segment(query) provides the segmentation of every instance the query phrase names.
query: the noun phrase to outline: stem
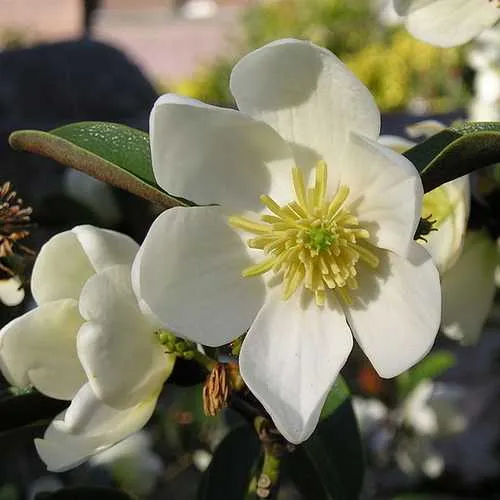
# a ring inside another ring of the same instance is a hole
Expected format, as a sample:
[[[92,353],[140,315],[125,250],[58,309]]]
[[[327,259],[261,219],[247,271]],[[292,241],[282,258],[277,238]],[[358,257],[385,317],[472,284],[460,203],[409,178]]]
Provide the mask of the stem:
[[[216,361],[212,359],[200,352],[196,349],[194,349],[190,354],[190,359],[191,359],[197,362],[206,368],[208,372],[210,372],[216,367],[217,363]]]
[[[280,484],[279,482],[280,476],[281,458],[286,451],[286,447],[281,436],[266,418],[259,416],[254,419],[254,426],[261,442],[264,454],[262,464],[253,476],[249,485],[246,498],[248,500],[257,498],[271,500],[277,498]]]
[[[272,499],[277,497],[279,486],[281,459],[280,454],[275,454],[276,448],[275,444],[268,446],[264,446],[264,461],[262,467],[261,473],[257,481],[257,487],[256,492],[258,498]]]

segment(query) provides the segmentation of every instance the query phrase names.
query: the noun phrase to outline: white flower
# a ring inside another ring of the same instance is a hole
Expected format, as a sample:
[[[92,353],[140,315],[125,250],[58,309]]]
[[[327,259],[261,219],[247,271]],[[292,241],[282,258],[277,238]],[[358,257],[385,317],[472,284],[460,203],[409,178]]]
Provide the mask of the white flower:
[[[141,428],[148,420],[155,406],[156,398],[173,365],[173,357],[165,354],[154,333],[154,329],[141,312],[131,287],[130,270],[138,245],[126,235],[89,226],[79,226],[55,236],[42,247],[34,265],[31,286],[33,295],[38,307],[7,324],[0,332],[0,368],[10,384],[21,387],[32,386],[50,397],[73,401],[68,409],[57,417],[48,428],[43,439],[36,439],[37,450],[50,470],[59,471],[76,466],[90,455],[113,444]]]
[[[425,194],[423,198],[421,217],[428,218],[433,221],[433,226],[435,230],[426,235],[424,240],[418,239],[420,243],[428,250],[441,274],[450,269],[459,257],[462,250],[470,208],[470,182],[468,176],[464,176],[444,184]],[[429,120],[412,125],[406,129],[408,134],[413,137],[423,136],[429,137],[442,130],[445,126],[435,121]],[[385,135],[380,137],[378,142],[402,153],[417,144],[401,137]]]
[[[500,2],[496,0],[394,0],[394,6],[398,14],[405,16],[405,24],[409,32],[415,37],[432,44],[443,47],[450,47],[466,43],[485,29],[493,25],[500,17]]]
[[[90,460],[91,465],[98,466],[102,466],[108,469],[114,479],[122,489],[136,496],[143,497],[151,493],[163,469],[163,464],[161,459],[152,449],[152,444],[150,436],[145,432],[141,431],[130,436],[108,449],[93,456]]]
[[[429,251],[441,274],[442,306],[441,330],[449,337],[464,344],[473,344],[478,340],[484,324],[490,312],[496,288],[494,275],[499,259],[495,242],[483,231],[466,231],[470,205],[470,183],[468,175],[440,186],[424,195],[421,215],[433,219],[436,230],[425,237],[427,241],[418,240]],[[399,136],[380,136],[379,142],[397,151],[403,152],[415,144]],[[422,130],[420,126],[413,131]]]
[[[468,231],[462,252],[457,262],[442,278],[443,303],[442,316],[442,330],[448,336],[465,344],[472,344],[477,341],[491,309],[496,289],[495,278],[495,271],[499,262],[497,243],[483,231]]]
[[[289,39],[274,42],[245,56],[232,70],[231,89],[240,111],[219,108],[176,95],[164,95],[155,103],[150,122],[153,168],[157,182],[169,192],[204,205],[217,204],[221,206],[179,207],[163,212],[153,224],[134,264],[133,284],[143,306],[158,321],[179,335],[209,346],[222,345],[247,332],[240,354],[240,369],[245,382],[268,411],[280,432],[291,442],[300,443],[312,433],[329,390],[352,349],[353,334],[381,376],[394,377],[425,356],[434,341],[440,318],[439,274],[426,251],[412,239],[419,220],[423,187],[414,166],[407,159],[376,143],[381,119],[370,93],[332,53],[307,42]]]

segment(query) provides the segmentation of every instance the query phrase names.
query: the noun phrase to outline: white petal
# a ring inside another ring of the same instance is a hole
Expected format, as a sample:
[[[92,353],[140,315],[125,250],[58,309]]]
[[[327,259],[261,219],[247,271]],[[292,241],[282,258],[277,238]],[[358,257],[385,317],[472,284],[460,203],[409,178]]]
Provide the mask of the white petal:
[[[169,193],[191,200],[199,204],[220,204],[234,210],[256,210],[260,208],[259,195],[281,189],[279,179],[284,178],[288,181],[289,172],[293,162],[290,150],[285,142],[272,128],[237,111],[208,105],[195,100],[167,93],[156,101],[150,119],[150,131],[153,168],[156,180]]]
[[[153,327],[140,311],[131,287],[130,266],[113,266],[93,276],[84,286],[80,300],[80,312],[88,321],[79,330],[77,343],[79,356],[92,388],[97,396],[110,406],[124,408],[136,405],[149,394],[160,389],[173,368],[175,357],[165,354],[162,347],[159,343]]]
[[[406,26],[409,32],[416,37],[429,43],[443,47],[449,47],[466,43],[485,29],[493,25],[500,17],[500,9],[496,7],[496,1],[458,0],[413,0],[407,10]]]
[[[347,319],[356,339],[380,376],[386,378],[394,377],[409,368],[425,356],[433,344],[439,327],[441,311],[441,296],[438,272],[429,255],[420,245],[414,243],[407,260],[392,252],[380,252],[381,261],[376,273],[365,266],[359,268],[359,288],[355,293],[355,303],[347,308]]]
[[[345,159],[345,147],[348,135],[351,130],[375,139],[378,135],[380,126],[380,116],[371,94],[355,76],[332,53],[309,42],[291,39],[285,39],[271,43],[247,55],[236,64],[231,75],[230,86],[239,109],[269,124],[291,143],[298,166],[308,169],[322,157],[330,168],[337,168]]]
[[[21,282],[17,276],[4,280],[0,280],[0,300],[4,305],[9,306],[14,306],[19,305],[23,301],[25,296],[25,292]]]
[[[78,299],[81,289],[88,278],[98,271],[115,264],[131,264],[138,249],[138,245],[130,237],[117,232],[86,225],[76,227],[52,237],[41,249],[34,264],[31,283],[31,287],[33,295],[38,304],[58,299],[69,298]]]
[[[259,400],[270,414],[277,428],[287,440],[293,443],[299,443],[307,439],[316,427],[323,404],[331,386],[345,363],[352,348],[353,340],[343,312],[338,303],[333,302],[320,309],[312,299],[305,305],[298,293],[284,302],[276,291],[262,308],[244,340],[239,359],[241,375],[252,392]]]
[[[427,242],[421,242],[431,255],[440,272],[443,273],[455,263],[461,252],[469,214],[469,180],[466,176],[442,185],[424,195],[424,201],[422,211],[422,217],[429,217],[437,221],[435,227],[438,231],[433,231],[426,236]],[[433,215],[433,208],[436,212]]]
[[[496,244],[485,233],[478,231],[470,231],[466,236],[463,250],[457,262],[444,275],[442,281],[443,308],[442,313],[442,329],[444,333],[453,338],[467,344],[471,344],[477,341],[491,309],[496,288],[494,274],[499,261]]]
[[[371,242],[378,247],[393,251],[404,256],[413,244],[413,237],[419,221],[423,194],[422,182],[414,165],[403,156],[382,145],[353,133],[350,137],[348,152],[349,156],[340,172],[340,183],[348,186],[351,191],[347,202],[351,204],[353,212],[362,226],[369,230]]]
[[[0,332],[0,366],[4,375],[11,384],[20,387],[25,387],[31,384],[41,392],[51,397],[59,399],[70,399],[87,379],[77,358],[76,347],[76,334],[83,320],[79,314],[76,301],[69,299],[47,303],[15,319],[6,325]]]
[[[89,403],[92,408],[92,417],[76,432],[72,432],[65,421],[69,409],[58,416],[47,429],[43,439],[35,439],[35,445],[41,458],[46,464],[49,471],[61,472],[77,466],[94,454],[104,450],[142,428],[150,418],[156,405],[157,396],[152,396],[135,407],[119,411],[106,406],[96,400]],[[88,386],[84,386],[77,396],[80,400],[82,395],[89,397]]]
[[[96,272],[103,270],[112,265],[131,265],[140,246],[134,240],[125,234],[110,230],[98,228],[87,225],[74,227],[72,230],[76,235],[84,251]]]
[[[133,275],[134,287],[140,299],[164,326],[178,335],[206,345],[215,346],[229,342],[247,330],[264,300],[265,288],[263,282],[259,277],[243,278],[241,274],[243,269],[254,263],[247,248],[236,231],[229,227],[223,211],[218,207],[195,207],[191,208],[177,207],[163,212],[152,225],[141,248]]]

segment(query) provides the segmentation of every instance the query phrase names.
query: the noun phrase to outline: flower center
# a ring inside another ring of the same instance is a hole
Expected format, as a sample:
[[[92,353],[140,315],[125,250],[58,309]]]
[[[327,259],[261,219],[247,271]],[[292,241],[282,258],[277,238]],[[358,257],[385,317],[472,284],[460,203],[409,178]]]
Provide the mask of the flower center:
[[[441,186],[425,194],[423,198],[421,214],[423,218],[431,218],[434,222],[434,227],[439,227],[448,217],[452,216],[455,208],[445,188]]]
[[[353,303],[350,292],[358,288],[357,275],[357,263],[363,261],[373,268],[378,267],[379,261],[368,242],[369,232],[363,228],[345,205],[350,189],[346,186],[341,184],[332,198],[327,198],[327,168],[325,162],[320,162],[315,169],[315,182],[313,188],[306,188],[304,178],[300,169],[296,167],[292,170],[293,185],[296,199],[282,207],[266,194],[259,198],[272,214],[260,215],[260,221],[255,221],[243,216],[230,216],[229,223],[234,227],[256,235],[247,242],[250,248],[261,249],[266,257],[259,263],[244,269],[242,273],[244,277],[256,276],[272,271],[281,278],[284,300],[290,298],[301,285],[312,293],[318,306],[324,306],[327,291],[333,291],[347,304]]]

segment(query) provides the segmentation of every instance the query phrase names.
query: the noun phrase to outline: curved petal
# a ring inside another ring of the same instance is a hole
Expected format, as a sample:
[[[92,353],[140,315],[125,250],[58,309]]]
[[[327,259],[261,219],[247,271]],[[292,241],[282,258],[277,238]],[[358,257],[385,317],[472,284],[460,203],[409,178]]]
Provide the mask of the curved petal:
[[[126,410],[119,411],[106,406],[95,399],[89,404],[92,408],[92,418],[76,432],[72,432],[65,421],[69,409],[58,416],[47,429],[43,439],[35,439],[35,443],[38,453],[47,466],[49,471],[62,472],[77,466],[85,461],[92,455],[106,449],[142,428],[150,418],[156,405],[157,394],[135,406]],[[91,399],[89,386],[85,385],[74,400],[78,401],[84,396]]]
[[[34,264],[31,283],[31,288],[33,296],[38,304],[54,300],[69,298],[77,299],[85,282],[96,272],[114,264],[131,264],[139,247],[130,237],[114,231],[97,228],[89,225],[83,225],[58,234],[51,238],[41,249]]]
[[[377,247],[393,251],[403,256],[407,253],[409,246],[413,246],[413,239],[420,217],[423,193],[422,183],[419,174],[413,164],[403,156],[365,137],[352,133],[349,140],[349,157],[340,170],[340,183],[348,186],[350,191],[348,202],[361,225],[370,231],[370,241]]]
[[[176,207],[163,212],[152,225],[141,248],[133,273],[134,287],[140,300],[164,326],[178,335],[206,345],[215,346],[224,344],[234,339],[247,330],[264,300],[265,290],[263,282],[259,277],[242,278],[242,270],[253,264],[250,252],[236,231],[229,227],[223,211],[218,207]]]
[[[333,301],[321,309],[312,300],[305,304],[298,293],[284,302],[276,291],[264,305],[256,318],[244,340],[239,359],[241,374],[247,385],[269,413],[276,427],[288,441],[297,444],[307,439],[316,427],[324,401],[336,377],[345,363],[353,345],[353,340],[342,309],[338,303]]]
[[[93,390],[99,399],[112,407],[123,408],[134,406],[150,394],[161,389],[163,383],[172,371],[175,359],[174,355],[166,355],[156,336],[154,328],[141,312],[132,290],[129,266],[113,266],[93,276],[84,286],[80,300],[80,311],[83,317],[89,320],[79,330],[77,340],[78,354]]]
[[[499,262],[497,245],[485,233],[478,231],[470,231],[466,236],[462,253],[456,263],[444,275],[442,279],[442,294],[443,298],[442,321],[442,330],[447,335],[466,344],[472,344],[477,341],[491,309],[496,288],[495,281],[495,270]]]
[[[366,267],[358,269],[359,287],[354,304],[348,307],[346,311],[349,324],[356,339],[380,376],[384,378],[394,377],[409,368],[425,356],[433,344],[439,327],[441,311],[441,294],[438,272],[428,253],[419,245],[414,243],[406,260],[392,252],[380,252],[380,264],[376,273]]]
[[[82,225],[72,229],[95,271],[98,272],[103,270],[110,266],[117,265],[131,265],[140,246],[131,238],[125,234],[110,230],[98,228],[88,225]]]
[[[71,399],[87,379],[78,359],[76,351],[76,334],[83,321],[79,313],[76,301],[69,299],[47,303],[11,321],[0,332],[0,368],[9,382],[17,387],[25,387],[31,384],[42,393],[57,399]]]
[[[429,43],[443,47],[450,47],[466,43],[485,29],[493,25],[500,17],[500,11],[495,1],[459,0],[413,0],[407,8],[406,17],[406,26],[409,32],[416,37]]]
[[[309,169],[322,157],[331,169],[336,169],[346,158],[345,151],[348,134],[352,130],[374,139],[378,136],[380,127],[380,116],[371,94],[357,78],[332,53],[309,42],[292,39],[285,39],[271,43],[243,57],[233,69],[230,80],[230,87],[240,110],[271,125],[285,139],[291,143],[298,166]]]
[[[433,231],[426,236],[427,241],[422,243],[431,255],[441,274],[451,267],[457,260],[461,252],[466,230],[469,212],[469,180],[466,176],[442,185],[430,192],[425,194],[423,200],[422,217],[429,217],[437,222],[435,227],[438,231]]]
[[[191,200],[199,204],[220,204],[237,211],[260,209],[259,195],[266,193],[274,194],[281,189],[280,179],[288,176],[293,163],[291,152],[285,142],[272,128],[237,111],[208,105],[192,99],[171,94],[167,94],[157,99],[150,117],[150,129],[153,170],[158,184],[171,194]]]

